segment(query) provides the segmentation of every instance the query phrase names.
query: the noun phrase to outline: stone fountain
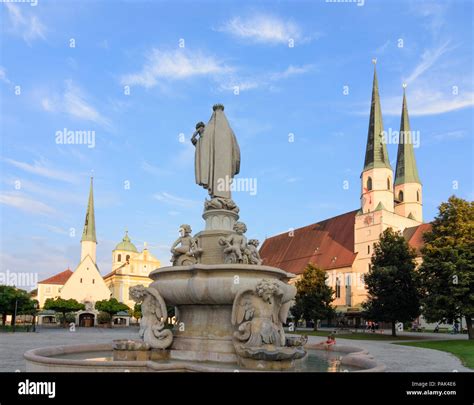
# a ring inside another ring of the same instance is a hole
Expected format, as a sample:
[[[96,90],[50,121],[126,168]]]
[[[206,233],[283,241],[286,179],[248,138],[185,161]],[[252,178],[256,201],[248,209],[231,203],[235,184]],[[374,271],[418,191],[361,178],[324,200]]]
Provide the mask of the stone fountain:
[[[337,345],[337,351],[322,342],[315,344],[306,344],[307,337],[286,337],[283,327],[296,294],[296,288],[287,282],[294,276],[280,269],[263,265],[258,250],[259,242],[255,239],[248,240],[245,234],[248,228],[239,219],[239,208],[231,197],[232,180],[240,171],[240,150],[235,136],[225,116],[223,105],[215,105],[209,124],[198,123],[191,139],[196,148],[195,159],[196,183],[208,191],[209,197],[204,201],[203,217],[205,225],[203,230],[193,236],[191,226],[184,224],[179,228],[180,236],[171,246],[172,266],[156,269],[149,274],[153,282],[148,288],[141,285],[130,288],[130,296],[143,307],[139,335],[142,340],[122,339],[106,344],[95,344],[56,346],[34,349],[24,353],[27,371],[38,372],[78,371],[83,372],[113,371],[117,372],[222,371],[230,372],[238,370],[285,371],[334,371],[336,367],[324,360],[321,367],[314,360],[333,353],[339,365],[365,371],[382,371],[385,367],[375,362],[369,354],[356,348]],[[167,324],[169,307],[175,307],[175,323]]]
[[[171,247],[172,266],[160,268],[151,272],[150,277],[155,281],[147,288],[136,286],[130,288],[130,296],[135,300],[142,303],[142,318],[140,336],[153,352],[152,358],[162,358],[204,362],[208,361],[238,364],[242,368],[268,370],[284,370],[293,368],[297,360],[306,356],[301,339],[286,339],[283,327],[297,290],[287,282],[293,276],[280,269],[263,265],[257,248],[259,243],[256,239],[248,240],[245,234],[247,227],[243,222],[239,222],[239,208],[231,197],[232,180],[240,171],[240,149],[236,138],[224,113],[224,107],[219,104],[213,107],[213,113],[208,124],[198,123],[191,140],[195,147],[195,173],[196,183],[208,191],[209,197],[204,203],[203,218],[205,222],[204,229],[193,236],[191,227],[186,224],[180,226],[180,236]],[[164,326],[167,316],[167,306],[175,306],[176,321],[172,331]]]

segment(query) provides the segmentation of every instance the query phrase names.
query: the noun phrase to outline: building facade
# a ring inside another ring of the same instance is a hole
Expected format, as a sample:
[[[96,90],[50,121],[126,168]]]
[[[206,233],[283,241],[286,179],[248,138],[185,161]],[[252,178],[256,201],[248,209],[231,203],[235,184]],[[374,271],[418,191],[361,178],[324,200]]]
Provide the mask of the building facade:
[[[355,323],[360,322],[361,305],[366,299],[367,295],[363,277],[369,271],[374,244],[378,242],[382,232],[389,227],[402,233],[410,245],[416,249],[418,255],[417,262],[421,262],[420,249],[423,243],[422,234],[431,228],[430,224],[423,224],[422,195],[422,185],[418,174],[410,125],[405,90],[403,94],[396,169],[394,173],[390,163],[386,146],[386,133],[384,132],[376,68],[374,72],[369,124],[364,164],[360,177],[360,206],[350,212],[282,234],[267,238],[261,248],[260,253],[264,264],[281,268],[298,276],[302,274],[308,263],[312,263],[326,271],[328,275],[328,282],[335,291],[335,306],[337,311],[345,313]]]
[[[128,298],[128,290],[130,286],[141,284],[148,286],[151,282],[147,275],[154,269],[160,267],[160,262],[146,248],[140,253],[128,236],[128,232],[112,253],[112,271],[104,277],[101,274],[96,262],[96,249],[97,245],[93,189],[93,180],[91,179],[88,203],[83,231],[81,239],[81,251],[80,262],[74,270],[68,269],[39,282],[38,281],[37,296],[40,308],[44,308],[45,299],[60,297],[64,299],[74,299],[86,306],[85,310],[76,313],[76,324],[82,326],[93,326],[97,324],[98,311],[95,310],[95,302],[113,297],[133,309],[134,302]],[[39,324],[43,316],[39,315]],[[51,313],[44,315],[51,317]]]

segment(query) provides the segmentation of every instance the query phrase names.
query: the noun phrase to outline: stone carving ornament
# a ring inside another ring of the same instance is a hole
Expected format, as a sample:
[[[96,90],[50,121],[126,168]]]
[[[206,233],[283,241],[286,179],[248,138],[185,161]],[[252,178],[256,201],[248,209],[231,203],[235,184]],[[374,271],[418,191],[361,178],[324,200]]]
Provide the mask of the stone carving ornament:
[[[172,345],[173,335],[171,330],[165,328],[165,322],[167,318],[167,310],[165,302],[157,290],[151,287],[146,288],[142,285],[130,287],[129,292],[131,298],[136,302],[141,304],[142,316],[140,326],[139,335],[152,349],[165,349]]]
[[[225,263],[230,264],[238,263],[245,264],[261,265],[262,263],[258,250],[259,241],[255,239],[250,239],[249,242],[244,234],[247,230],[245,223],[241,222],[236,222],[233,227],[234,233],[227,237],[221,237],[219,240],[219,244],[224,247],[224,259]]]
[[[276,280],[261,279],[256,285],[241,290],[235,297],[232,312],[232,323],[237,329],[234,333],[234,346],[238,355],[242,357],[265,360],[283,360],[300,358],[304,357],[305,352],[301,345],[287,342],[283,327],[286,322],[289,311],[294,302],[296,291],[295,287]]]
[[[192,230],[190,225],[184,224],[179,228],[180,236],[173,244],[171,248],[172,257],[171,260],[173,266],[190,265],[197,263],[199,257],[202,253],[202,249],[199,248],[197,239],[191,236]]]

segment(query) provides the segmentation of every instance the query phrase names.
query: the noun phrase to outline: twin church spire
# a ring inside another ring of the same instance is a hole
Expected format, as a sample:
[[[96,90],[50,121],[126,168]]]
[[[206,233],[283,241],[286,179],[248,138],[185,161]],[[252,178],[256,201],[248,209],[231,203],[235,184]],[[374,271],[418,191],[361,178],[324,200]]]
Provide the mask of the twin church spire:
[[[377,73],[375,65],[376,61],[374,60],[374,72],[371,105],[364,166],[361,176],[362,185],[361,200],[361,213],[365,214],[371,212],[383,209],[422,223],[421,184],[418,173],[414,151],[412,133],[410,126],[404,85],[402,109],[395,177],[393,182],[393,170],[390,163],[386,144],[387,138],[384,130],[379,92]]]

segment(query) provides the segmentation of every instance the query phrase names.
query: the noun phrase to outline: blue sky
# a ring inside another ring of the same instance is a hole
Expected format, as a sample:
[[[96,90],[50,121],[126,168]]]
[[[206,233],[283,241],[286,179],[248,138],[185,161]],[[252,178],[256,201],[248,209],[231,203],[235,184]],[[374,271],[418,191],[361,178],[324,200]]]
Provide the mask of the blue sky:
[[[189,140],[197,121],[209,121],[213,103],[222,102],[242,152],[241,177],[257,179],[257,193],[239,192],[234,194],[250,237],[263,238],[359,208],[359,177],[363,164],[368,124],[373,67],[371,60],[376,57],[385,130],[399,131],[402,94],[402,83],[406,82],[412,130],[420,133],[420,147],[415,151],[423,187],[425,222],[432,219],[439,204],[453,194],[473,200],[473,93],[472,4],[468,1],[367,1],[360,3],[303,2],[123,1],[38,1],[37,5],[18,3],[0,3],[1,33],[0,76],[1,181],[0,186],[1,240],[0,272],[38,272],[40,279],[78,264],[90,174],[94,174],[99,269],[105,275],[111,268],[111,249],[121,240],[125,228],[140,249],[145,241],[164,266],[169,263],[169,245],[175,240],[180,223],[190,223],[196,233],[203,228],[201,213],[206,191],[194,184],[193,147]],[[56,133],[63,130],[95,131],[95,145],[57,144]],[[396,144],[387,145],[395,169]]]

